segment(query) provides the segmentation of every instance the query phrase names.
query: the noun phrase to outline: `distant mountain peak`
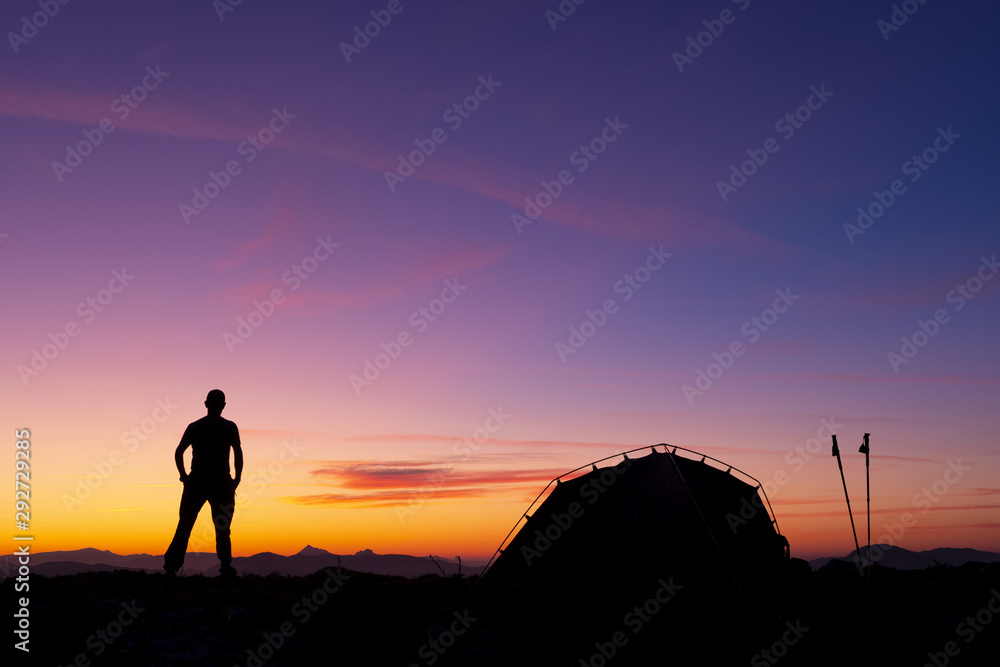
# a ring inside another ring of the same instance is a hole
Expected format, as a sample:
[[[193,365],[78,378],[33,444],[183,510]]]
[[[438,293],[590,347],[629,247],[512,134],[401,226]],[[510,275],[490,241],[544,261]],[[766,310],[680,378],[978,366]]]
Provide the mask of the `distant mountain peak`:
[[[365,549],[360,551],[359,551],[354,554],[356,556],[378,556],[375,552],[370,549]]]
[[[923,569],[937,565],[959,566],[971,561],[982,562],[1000,562],[1000,553],[989,552],[968,548],[941,547],[917,552],[902,547],[885,544],[872,544],[872,563],[897,569],[906,570]],[[847,556],[819,558],[809,561],[813,569],[818,569],[833,561],[840,561],[852,563],[859,563],[863,566],[867,564],[867,546],[851,551]]]
[[[329,551],[319,548],[314,547],[310,545],[307,545],[295,555],[298,556],[308,556],[329,555],[333,555]]]

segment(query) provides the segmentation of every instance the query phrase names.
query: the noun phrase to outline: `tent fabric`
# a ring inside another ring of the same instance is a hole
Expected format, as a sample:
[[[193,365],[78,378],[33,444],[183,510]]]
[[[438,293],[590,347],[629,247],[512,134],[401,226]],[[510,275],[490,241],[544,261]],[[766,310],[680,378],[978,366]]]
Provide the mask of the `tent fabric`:
[[[735,627],[766,614],[778,598],[787,542],[778,534],[755,485],[705,462],[654,449],[648,455],[622,459],[616,464],[592,469],[572,479],[560,482],[534,511],[485,573],[482,582],[495,608],[505,607],[507,616],[522,625],[516,632],[533,633],[537,627],[560,628],[562,634],[589,638],[629,623],[628,610],[653,600],[666,585],[677,592],[660,615],[673,630],[708,642],[712,632],[703,619]],[[651,640],[654,633],[646,633],[642,641]]]
[[[615,465],[595,469],[568,481],[559,483],[526,522],[489,569],[489,578],[546,587],[604,581],[611,575],[621,581],[636,577],[640,570],[677,570],[677,574],[699,572],[729,579],[742,586],[748,574],[773,565],[784,558],[783,545],[756,487],[707,463],[653,450],[647,457],[625,458]]]
[[[559,482],[531,513],[482,576],[473,604],[495,641],[491,650],[507,658],[520,660],[518,652],[531,645],[533,664],[602,664],[613,656],[622,664],[649,664],[666,656],[696,655],[704,664],[741,662],[782,626],[781,597],[789,581],[787,542],[777,531],[756,486],[738,477],[737,473],[681,454],[682,448],[659,446],[614,456],[614,460]]]

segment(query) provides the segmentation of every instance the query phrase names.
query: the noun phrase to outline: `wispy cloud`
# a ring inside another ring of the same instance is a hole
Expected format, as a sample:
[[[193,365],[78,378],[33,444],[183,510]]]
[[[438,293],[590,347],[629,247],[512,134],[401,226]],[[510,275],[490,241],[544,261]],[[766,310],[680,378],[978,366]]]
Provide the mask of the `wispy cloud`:
[[[491,437],[490,444],[496,444],[531,447],[546,446],[587,447],[598,448],[618,448],[622,450],[631,449],[643,445],[628,444],[609,442],[600,443],[580,441],[564,440],[507,439]],[[444,443],[463,442],[463,438],[458,436],[438,434],[366,434],[346,437],[342,440],[363,442],[372,441],[382,442],[409,441],[436,443]]]
[[[460,276],[495,264],[510,255],[510,248],[496,245],[480,246],[469,246],[431,254],[422,252],[418,249],[411,247],[401,249],[402,253],[409,256],[403,271],[407,281],[416,283],[437,282],[445,278]]]
[[[755,376],[754,380],[783,382],[794,381],[813,381],[828,382],[833,381],[872,384],[951,384],[974,385],[1000,385],[1000,377],[951,375],[952,376],[930,376],[908,375],[904,377],[896,375],[823,374],[773,374]]]
[[[272,107],[248,104],[245,100],[221,97],[216,90],[193,103],[179,104],[164,97],[151,97],[123,121],[111,109],[112,102],[122,91],[49,90],[33,85],[8,83],[0,85],[0,116],[95,127],[106,117],[115,122],[116,132],[135,132],[158,136],[195,140],[217,141],[237,145],[266,124],[272,116]],[[278,133],[268,148],[321,157],[381,173],[381,165],[373,159],[371,151],[361,144],[350,128],[340,131],[336,125],[328,126],[320,136],[296,119],[295,131]],[[28,156],[34,168],[40,167],[40,158],[23,145],[21,152]],[[75,129],[67,128],[67,140],[77,135]],[[288,108],[288,113],[298,115],[298,108]],[[45,158],[47,168],[39,174],[51,171]],[[284,108],[279,102],[273,108]],[[162,85],[168,86],[169,78]]]
[[[1000,509],[1000,505],[996,504],[990,505],[959,505],[937,506],[931,508],[927,513],[942,512],[955,512]],[[841,517],[845,514],[844,509],[827,511],[791,513],[783,512],[781,516],[782,520],[786,518],[818,518]],[[899,516],[905,513],[916,514],[920,511],[912,506],[907,507],[885,508],[873,508],[870,514]]]
[[[664,444],[674,447],[674,443],[643,443],[597,442],[569,440],[517,439],[490,437],[490,444],[529,449],[587,449],[604,450],[598,453],[610,456],[626,451],[637,450],[637,455],[641,456],[647,454],[650,447],[660,447]],[[380,442],[384,443],[403,442],[416,442],[448,444],[465,441],[462,437],[451,435],[425,434],[368,434],[342,437],[344,442]],[[738,454],[763,455],[767,456],[784,455],[788,450],[779,450],[751,447],[701,446],[696,448],[688,448],[700,455],[718,456]],[[677,455],[689,458],[696,457],[695,453],[686,452],[681,445],[675,445],[682,448]],[[899,457],[908,460],[941,463],[935,460]],[[515,456],[525,456],[522,452]]]
[[[637,204],[625,198],[612,199],[592,194],[583,186],[574,183],[533,225],[553,223],[591,233],[621,239],[668,244],[672,247],[721,247],[736,254],[784,257],[797,253],[798,249],[744,229],[726,220],[669,209],[654,205]],[[523,212],[526,197],[535,196],[539,191],[541,179],[553,176],[548,173],[530,173],[503,162],[486,160],[479,155],[454,153],[428,164],[417,176],[423,180],[438,183],[495,200],[511,207],[510,213]],[[513,233],[514,227],[508,214],[504,216]]]
[[[1000,495],[1000,488],[973,488],[958,495],[979,496],[996,495]]]
[[[283,438],[307,435],[313,435],[303,431],[282,430],[260,429],[249,429],[240,428],[240,434],[243,439],[249,436],[265,438]]]
[[[837,290],[816,296],[816,302],[827,312],[847,311],[851,312],[868,311],[877,311],[881,313],[891,310],[935,308],[942,305],[949,291],[967,280],[977,268],[976,264],[970,264],[966,270],[957,270],[953,267],[941,268],[932,263],[925,265],[919,275],[907,276],[905,281],[871,281],[863,274],[847,279],[847,284],[840,286]],[[838,268],[847,273],[855,268],[847,262]],[[991,257],[996,253],[984,253]]]
[[[224,271],[235,267],[241,264],[251,257],[260,253],[276,245],[287,238],[288,231],[294,227],[294,215],[292,211],[286,210],[271,218],[261,233],[255,237],[248,240],[238,246],[233,253],[216,261],[212,267],[219,271]]]
[[[390,270],[384,270],[370,280],[365,280],[360,287],[352,290],[323,287],[317,284],[307,284],[297,291],[284,290],[286,299],[279,307],[284,311],[304,311],[311,307],[322,307],[326,313],[331,308],[362,308],[403,296],[408,290],[422,289],[428,284],[436,284],[450,278],[460,278],[464,284],[474,272],[494,264],[506,257],[509,251],[505,248],[471,245],[460,249],[438,254],[414,255],[412,260]],[[225,287],[214,295],[226,303],[242,307],[252,300],[264,298],[276,288],[284,288],[280,272],[288,270],[287,265],[278,265],[261,277]],[[282,219],[269,226],[262,234],[247,242],[232,256],[224,261],[226,266],[234,266],[253,254],[259,252],[277,242],[281,230],[292,223]],[[335,257],[327,262],[337,261]]]
[[[810,505],[815,504],[827,504],[840,502],[840,498],[824,497],[822,498],[794,498],[790,499],[780,498],[772,500],[771,504],[775,506]]]
[[[570,195],[547,210],[541,220],[603,236],[647,242],[665,243],[673,247],[720,247],[736,254],[786,257],[799,252],[796,248],[742,228],[730,221],[667,209],[661,206],[636,204],[624,198],[611,199],[588,192],[579,186]],[[182,138],[224,141],[237,144],[268,119],[270,108],[251,113],[243,103],[214,100],[197,109],[151,98],[119,125],[124,130]],[[539,178],[549,174],[525,173],[522,169],[494,160],[484,160],[482,156],[451,151],[443,153],[410,178],[436,183],[492,199],[512,207],[510,213],[524,209],[525,197],[537,194]],[[56,91],[14,84],[0,85],[0,116],[37,119],[82,125],[96,125],[102,118],[111,117],[110,103],[120,92]],[[381,173],[391,166],[380,156],[384,151],[355,133],[329,125],[322,133],[301,124],[295,131],[278,135],[273,145],[296,153],[324,157]]]
[[[193,139],[212,139],[238,142],[245,139],[245,132],[240,122],[226,122],[212,118],[233,118],[232,114],[209,115],[197,113],[153,99],[146,101],[141,108],[141,113],[137,111],[121,122],[112,110],[111,103],[121,92],[100,93],[91,91],[54,91],[8,84],[0,87],[0,115],[83,125],[96,125],[104,118],[110,118],[122,129]],[[247,119],[249,126],[253,122]]]
[[[298,505],[310,506],[323,505],[354,508],[358,509],[398,507],[414,500],[414,490],[393,490],[383,492],[354,494],[348,493],[335,493],[288,497],[282,499]],[[467,488],[437,488],[430,497],[440,500],[451,499],[464,499],[481,498],[487,494],[483,489]]]
[[[913,457],[878,454],[876,459],[916,463],[932,463],[939,464],[944,462],[937,459]]]
[[[510,494],[512,492],[539,491],[554,478],[566,471],[550,469],[475,471],[460,470],[454,464],[439,460],[356,462],[328,462],[310,472],[317,482],[337,487],[334,492],[284,498],[289,502],[302,505],[327,505],[361,507],[389,507],[412,502],[416,496],[423,500],[468,499]]]

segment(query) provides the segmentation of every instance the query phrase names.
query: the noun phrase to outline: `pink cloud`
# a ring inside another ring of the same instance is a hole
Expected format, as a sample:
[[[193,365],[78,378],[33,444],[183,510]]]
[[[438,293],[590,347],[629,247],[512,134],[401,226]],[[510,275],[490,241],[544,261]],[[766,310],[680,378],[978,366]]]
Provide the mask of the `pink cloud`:
[[[542,446],[560,446],[606,448],[610,447],[619,448],[623,450],[635,448],[634,444],[610,443],[598,443],[578,441],[552,440],[526,440],[506,439],[491,437],[489,441],[492,444],[533,447]],[[345,441],[378,441],[383,442],[406,441],[413,441],[447,443],[461,442],[465,440],[458,436],[431,434],[372,434],[344,437]]]
[[[418,257],[392,274],[381,273],[378,280],[366,281],[361,289],[354,291],[340,290],[307,285],[293,292],[287,289],[276,272],[273,278],[256,280],[226,287],[216,293],[216,297],[228,303],[242,307],[256,299],[266,298],[274,289],[282,289],[287,300],[277,308],[283,311],[304,311],[313,306],[348,308],[358,308],[368,306],[403,295],[413,286],[441,282],[449,278],[461,277],[500,261],[508,254],[509,249],[493,247],[471,246],[441,254]],[[280,230],[292,223],[283,218],[272,224],[259,236],[246,242],[233,256],[222,261],[226,267],[232,266],[276,243]]]
[[[197,111],[158,99],[154,93],[123,121],[111,108],[111,103],[124,91],[53,91],[9,84],[0,87],[0,116],[38,119],[96,127],[105,118],[111,119],[117,129],[190,139],[206,139],[224,141],[237,144],[247,139],[247,135],[265,126],[272,116],[272,108],[261,108],[248,113],[244,104],[231,104],[212,108],[210,101]],[[309,136],[303,129],[297,133],[287,132],[275,135],[273,146],[311,155],[317,154],[371,169],[380,169],[349,133],[340,136],[320,138]],[[161,85],[168,86],[171,80],[167,76]],[[71,131],[67,136],[71,141],[74,135]],[[288,109],[293,115],[296,109]]]
[[[1000,488],[972,488],[967,492],[954,495],[972,496],[995,495],[1000,495]]]
[[[302,505],[347,505],[355,507],[389,507],[413,502],[415,498],[425,501],[435,499],[479,498],[519,491],[538,491],[562,472],[544,469],[493,471],[464,471],[447,462],[437,461],[398,461],[372,462],[345,461],[328,463],[310,473],[322,482],[337,486],[344,491],[286,498],[287,501]]]
[[[786,498],[771,500],[771,505],[778,507],[801,505],[820,504],[827,504],[841,502],[838,498],[828,498],[818,498],[814,499],[800,498],[784,499]]]
[[[405,271],[408,280],[412,282],[422,282],[439,281],[446,278],[460,276],[496,263],[510,254],[510,248],[496,246],[471,246],[432,255],[420,254],[416,248],[407,248],[402,251],[411,256],[411,265]]]
[[[755,380],[784,382],[789,381],[819,381],[824,382],[833,381],[850,382],[870,384],[908,384],[913,383],[946,384],[990,385],[1000,385],[1000,378],[979,376],[963,376],[959,375],[947,376],[925,376],[913,375],[904,377],[892,375],[823,374],[774,374],[772,375],[757,375]]]
[[[816,300],[826,311],[847,311],[870,310],[884,311],[888,308],[939,308],[944,306],[948,292],[957,285],[965,283],[979,267],[979,259],[974,263],[970,262],[966,271],[947,270],[947,273],[927,271],[916,277],[910,277],[907,281],[893,284],[864,282],[856,280],[834,293],[816,296]],[[851,265],[843,265],[843,271],[852,271]],[[996,253],[985,253],[991,257]]]
[[[940,464],[944,462],[935,459],[901,456],[877,454],[877,458],[881,460],[900,461],[905,462],[928,463]]]
[[[540,219],[603,236],[654,243],[662,243],[670,247],[692,246],[708,246],[721,247],[735,253],[752,255],[761,254],[776,257],[798,253],[797,249],[745,230],[727,221],[668,210],[659,207],[639,205],[627,200],[608,201],[588,193],[584,187],[572,183],[564,195],[544,211]],[[415,177],[488,197],[513,207],[511,213],[524,211],[526,197],[535,197],[541,190],[540,180],[553,178],[549,173],[526,174],[509,165],[475,156],[451,154],[448,158],[428,163]],[[514,232],[514,225],[507,214],[504,218]],[[531,233],[529,227],[522,227],[522,233]]]
[[[781,518],[819,518],[840,517],[846,515],[846,508],[832,511],[800,513],[782,513]],[[1000,505],[955,505],[951,506],[935,506],[927,514],[935,512],[970,511],[988,509],[1000,509]],[[919,515],[919,511],[912,506],[900,508],[873,508],[870,512],[874,515],[893,515],[897,516],[907,513]]]
[[[217,270],[222,271],[230,269],[242,263],[251,257],[278,244],[294,225],[294,214],[290,211],[283,211],[268,222],[261,234],[241,244],[231,256],[221,258],[214,263],[213,267]]]

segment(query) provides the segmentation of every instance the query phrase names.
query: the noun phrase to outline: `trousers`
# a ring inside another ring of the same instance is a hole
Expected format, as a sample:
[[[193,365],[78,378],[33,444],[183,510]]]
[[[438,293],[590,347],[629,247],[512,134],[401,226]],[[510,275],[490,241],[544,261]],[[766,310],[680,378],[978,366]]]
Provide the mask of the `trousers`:
[[[190,476],[185,483],[179,510],[179,521],[173,538],[165,554],[164,561],[164,570],[176,572],[183,564],[191,531],[204,504],[209,502],[213,523],[215,528],[216,552],[224,571],[229,567],[232,559],[230,529],[235,506],[235,496],[234,481],[229,476],[217,479],[196,479]]]

